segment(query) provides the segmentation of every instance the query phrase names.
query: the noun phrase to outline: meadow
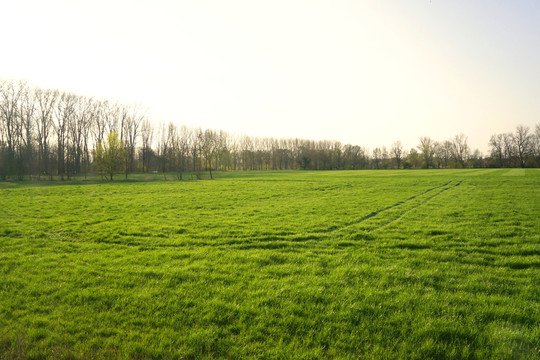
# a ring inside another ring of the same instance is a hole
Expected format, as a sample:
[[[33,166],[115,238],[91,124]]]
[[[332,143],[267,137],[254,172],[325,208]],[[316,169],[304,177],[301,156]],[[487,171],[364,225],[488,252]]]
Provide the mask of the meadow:
[[[65,359],[113,358],[164,359],[260,358],[265,359],[324,359],[329,358],[398,359],[540,359],[540,169],[477,169],[473,170],[435,170],[217,173],[215,180],[202,181],[62,182],[0,182],[0,358]]]

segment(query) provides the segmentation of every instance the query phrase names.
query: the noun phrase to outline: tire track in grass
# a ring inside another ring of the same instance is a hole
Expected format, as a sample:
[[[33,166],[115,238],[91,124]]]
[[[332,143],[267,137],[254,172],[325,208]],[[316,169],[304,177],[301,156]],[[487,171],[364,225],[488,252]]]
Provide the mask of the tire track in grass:
[[[407,203],[421,196],[438,189],[449,185],[452,181],[446,183],[426,190],[421,193],[412,196],[405,200],[403,200],[383,208],[373,212],[361,218],[351,222],[344,224],[340,226],[334,226],[329,228],[324,232],[329,233],[334,232],[338,230],[341,230],[348,227],[359,224],[368,220],[382,213]],[[460,181],[458,185],[462,182]]]
[[[426,198],[414,206],[402,212],[395,217],[375,228],[366,230],[366,232],[370,232],[378,230],[383,228],[391,224],[400,219],[405,215],[413,210],[417,209],[419,207],[424,205],[431,200],[436,197],[437,197],[448,190],[453,189],[459,186],[464,180],[461,180],[455,184],[448,186],[444,188],[440,191],[431,196]]]
[[[411,208],[406,210],[390,220],[372,229],[364,230],[368,233],[388,225],[400,219],[404,215],[410,211],[418,208],[437,196],[448,190],[459,186],[463,181],[462,179],[456,183],[452,184],[453,180],[446,183],[426,190],[418,194],[412,196],[404,200],[396,202],[396,203],[385,207],[376,211],[374,211],[359,219],[340,226],[334,226],[329,228],[324,232],[330,233],[348,228],[349,227],[360,224],[373,218],[381,214],[403,205],[407,204],[421,196],[436,190],[443,188],[442,190],[427,198]]]

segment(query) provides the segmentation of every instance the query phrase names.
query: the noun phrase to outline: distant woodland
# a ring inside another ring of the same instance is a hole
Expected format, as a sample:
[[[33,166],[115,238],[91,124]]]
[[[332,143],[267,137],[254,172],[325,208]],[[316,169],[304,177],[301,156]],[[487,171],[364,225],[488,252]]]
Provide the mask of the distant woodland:
[[[420,137],[416,148],[406,149],[399,140],[387,147],[383,146],[371,150],[361,146],[341,143],[336,141],[317,141],[301,139],[282,139],[232,135],[224,131],[180,126],[173,123],[153,125],[139,106],[127,106],[105,100],[99,100],[56,90],[34,88],[25,83],[0,79],[0,179],[51,179],[58,177],[62,179],[94,173],[98,173],[112,180],[114,174],[123,173],[126,177],[133,172],[152,172],[175,173],[179,180],[187,172],[197,176],[214,171],[273,170],[396,169],[429,168],[536,167],[540,167],[540,123],[533,129],[519,125],[512,133],[494,134],[489,141],[490,154],[485,155],[469,148],[465,134],[459,134],[439,142],[428,137]]]

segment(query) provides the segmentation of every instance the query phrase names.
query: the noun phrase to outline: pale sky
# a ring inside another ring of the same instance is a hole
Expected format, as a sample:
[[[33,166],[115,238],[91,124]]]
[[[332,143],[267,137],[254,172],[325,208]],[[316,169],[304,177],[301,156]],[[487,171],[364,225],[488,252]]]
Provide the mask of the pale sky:
[[[149,109],[149,117],[155,122],[166,121],[256,136],[334,140],[374,148],[400,140],[408,148],[416,146],[420,135],[443,141],[461,132],[469,137],[469,145],[486,153],[489,138],[492,134],[511,131],[520,123],[531,127],[540,122],[540,0],[385,0],[329,1],[185,0],[100,0],[96,1],[0,0],[0,77],[28,81],[31,85],[128,103],[138,102]]]

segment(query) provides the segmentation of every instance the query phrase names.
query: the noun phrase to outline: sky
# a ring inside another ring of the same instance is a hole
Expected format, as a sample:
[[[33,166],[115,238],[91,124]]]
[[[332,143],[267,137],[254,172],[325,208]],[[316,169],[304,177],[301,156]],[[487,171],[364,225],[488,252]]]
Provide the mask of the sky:
[[[415,147],[421,135],[442,141],[461,133],[468,136],[470,146],[487,152],[490,135],[513,131],[518,124],[533,127],[540,122],[540,0],[534,0],[283,0],[262,1],[254,0],[95,0],[91,1],[65,0],[0,0],[1,13],[0,78],[28,81],[33,86],[57,89],[91,97],[116,100],[128,105],[138,103],[147,109],[149,118],[155,123],[172,121],[178,124],[225,130],[234,134],[283,138],[325,139],[374,148],[400,141],[408,148]]]

